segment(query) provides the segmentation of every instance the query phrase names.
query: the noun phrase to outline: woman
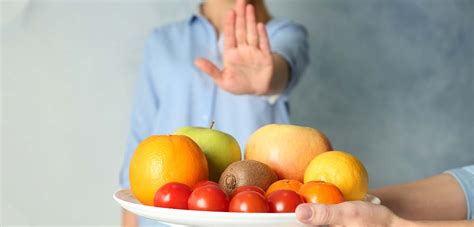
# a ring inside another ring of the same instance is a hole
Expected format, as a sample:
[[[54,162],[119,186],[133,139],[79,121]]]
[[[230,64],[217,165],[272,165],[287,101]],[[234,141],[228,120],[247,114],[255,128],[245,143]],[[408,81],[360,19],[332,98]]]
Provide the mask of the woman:
[[[262,0],[247,1],[243,0],[209,0],[201,4],[198,13],[185,20],[158,28],[150,36],[146,44],[143,71],[137,86],[132,114],[131,132],[121,175],[121,187],[129,188],[128,175],[129,161],[138,143],[152,134],[168,134],[183,126],[209,126],[212,120],[216,122],[215,127],[234,136],[243,148],[251,133],[263,125],[271,123],[289,123],[289,117],[287,96],[303,73],[309,61],[308,54],[307,34],[305,28],[287,20],[279,20],[271,17]],[[136,225],[136,217],[125,211],[123,220],[126,225]],[[146,224],[146,219],[140,219],[140,224]]]

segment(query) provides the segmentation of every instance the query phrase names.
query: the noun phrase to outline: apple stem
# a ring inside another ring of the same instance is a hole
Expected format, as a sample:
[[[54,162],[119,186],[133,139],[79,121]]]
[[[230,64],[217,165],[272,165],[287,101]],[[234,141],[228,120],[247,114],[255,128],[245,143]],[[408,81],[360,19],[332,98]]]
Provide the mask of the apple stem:
[[[213,129],[215,123],[216,122],[212,121],[210,127],[210,129]]]

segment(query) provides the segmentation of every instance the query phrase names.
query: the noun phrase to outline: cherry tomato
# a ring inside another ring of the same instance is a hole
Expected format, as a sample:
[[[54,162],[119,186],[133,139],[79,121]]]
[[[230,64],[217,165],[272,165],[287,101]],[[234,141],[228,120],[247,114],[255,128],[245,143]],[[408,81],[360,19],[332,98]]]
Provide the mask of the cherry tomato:
[[[269,206],[264,196],[261,194],[257,192],[253,191],[244,191],[235,195],[232,199],[229,206],[229,211],[232,212],[236,212],[257,213],[264,213],[269,212]]]
[[[188,209],[188,199],[192,192],[192,189],[188,186],[184,184],[180,183],[171,182],[162,186],[155,194],[154,201],[154,206],[159,207],[179,209]]]
[[[236,194],[237,194],[244,191],[254,191],[263,195],[265,195],[265,191],[259,187],[257,186],[252,186],[246,185],[248,186],[241,186],[234,190],[231,196],[232,199]]]
[[[219,184],[215,182],[211,181],[201,181],[199,182],[193,186],[193,190],[194,189],[205,186],[209,185],[213,185],[219,187]]]
[[[216,211],[220,211],[225,212],[228,210],[229,201],[227,196],[225,192],[221,189],[212,185],[206,185],[208,186],[203,186],[195,189],[191,194],[188,200],[188,208],[191,210]]]
[[[290,213],[295,212],[296,207],[300,204],[305,202],[304,201],[304,200],[299,194],[292,190],[278,190],[269,194],[268,199],[268,203],[270,208],[270,212],[275,213]]]

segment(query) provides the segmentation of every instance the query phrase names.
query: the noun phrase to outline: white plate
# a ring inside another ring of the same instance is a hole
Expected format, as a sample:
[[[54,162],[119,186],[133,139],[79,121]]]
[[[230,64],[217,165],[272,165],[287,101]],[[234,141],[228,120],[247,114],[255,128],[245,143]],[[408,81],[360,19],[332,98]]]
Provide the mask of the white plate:
[[[296,226],[301,225],[296,219],[295,213],[249,213],[219,212],[197,211],[162,208],[143,205],[135,198],[129,189],[122,189],[113,194],[113,198],[125,209],[137,215],[174,225],[210,226],[225,226],[229,225],[236,226]],[[376,204],[380,204],[380,199],[368,194],[365,200],[366,201]]]

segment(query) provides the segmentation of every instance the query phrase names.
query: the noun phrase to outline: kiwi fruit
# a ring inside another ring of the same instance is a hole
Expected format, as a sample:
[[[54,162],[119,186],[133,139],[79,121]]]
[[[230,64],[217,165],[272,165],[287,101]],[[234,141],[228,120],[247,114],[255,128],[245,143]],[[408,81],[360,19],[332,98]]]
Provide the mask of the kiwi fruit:
[[[266,191],[269,186],[274,182],[278,180],[278,178],[274,171],[268,166],[261,162],[253,160],[245,160],[239,161],[233,163],[226,168],[220,177],[219,184],[222,189],[230,196],[235,189],[241,186],[248,185],[257,186],[261,188]]]

